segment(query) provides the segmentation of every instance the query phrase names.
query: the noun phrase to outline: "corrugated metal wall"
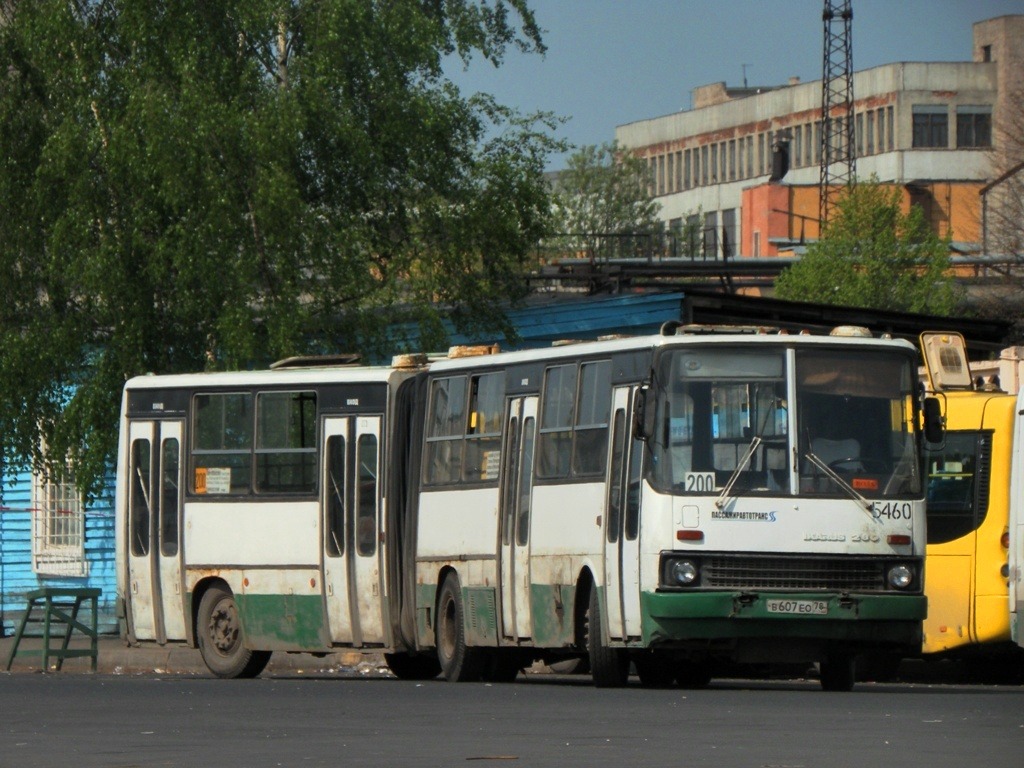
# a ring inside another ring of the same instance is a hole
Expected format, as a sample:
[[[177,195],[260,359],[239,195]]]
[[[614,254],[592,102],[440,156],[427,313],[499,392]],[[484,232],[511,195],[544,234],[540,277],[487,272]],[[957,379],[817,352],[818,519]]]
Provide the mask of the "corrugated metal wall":
[[[102,494],[85,509],[85,556],[88,569],[85,577],[66,577],[38,574],[33,571],[32,546],[32,474],[26,470],[5,478],[0,495],[0,619],[4,637],[13,633],[26,605],[25,595],[30,591],[45,586],[98,587],[103,591],[98,605],[100,630],[104,632],[116,632],[115,600],[116,584],[114,527],[113,477],[109,478]]]

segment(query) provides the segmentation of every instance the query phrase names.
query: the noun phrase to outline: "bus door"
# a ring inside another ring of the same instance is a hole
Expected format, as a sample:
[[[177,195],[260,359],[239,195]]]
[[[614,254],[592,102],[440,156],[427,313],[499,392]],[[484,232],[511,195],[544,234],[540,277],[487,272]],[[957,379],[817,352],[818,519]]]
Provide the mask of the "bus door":
[[[324,583],[330,635],[333,642],[359,646],[384,643],[383,601],[381,588],[380,483],[380,416],[354,416],[325,419],[323,434],[323,470],[321,503],[324,537]]]
[[[182,421],[132,421],[129,426],[128,505],[128,596],[133,637],[138,640],[155,640],[161,643],[171,640],[183,640],[186,636],[180,539],[182,506]]]
[[[622,640],[640,636],[639,528],[642,448],[642,444],[632,439],[632,388],[618,387],[613,391],[612,425],[606,489],[605,564],[606,608],[610,637]]]
[[[506,441],[502,454],[500,547],[501,571],[501,601],[503,637],[520,640],[532,637],[530,603],[529,539],[538,397],[517,397],[510,400],[507,418]]]

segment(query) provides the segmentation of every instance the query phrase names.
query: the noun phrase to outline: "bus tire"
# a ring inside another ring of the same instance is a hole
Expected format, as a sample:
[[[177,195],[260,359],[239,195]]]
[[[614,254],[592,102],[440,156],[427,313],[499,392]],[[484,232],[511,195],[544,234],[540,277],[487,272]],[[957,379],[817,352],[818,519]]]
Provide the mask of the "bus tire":
[[[430,680],[436,678],[441,673],[441,668],[436,656],[430,655],[422,655],[400,652],[384,654],[385,661],[390,671],[398,678],[402,680]]]
[[[855,683],[856,671],[855,657],[849,654],[839,653],[827,657],[820,662],[819,667],[820,684],[823,690],[843,692],[851,691]]]
[[[468,646],[465,640],[463,606],[460,587],[457,575],[453,572],[448,574],[444,581],[439,595],[437,612],[436,645],[438,661],[445,679],[451,682],[474,682],[480,679],[483,669],[483,661],[480,649]]]
[[[204,662],[211,672],[218,677],[228,679],[257,677],[265,668],[271,656],[270,651],[255,651],[245,647],[242,628],[233,594],[225,587],[215,585],[207,589],[201,600],[198,612],[197,631],[198,646]]]
[[[596,687],[621,687],[627,684],[629,670],[629,658],[625,651],[607,646],[604,640],[603,624],[598,593],[596,585],[591,585],[589,603],[585,621],[585,632],[586,644],[593,681]]]

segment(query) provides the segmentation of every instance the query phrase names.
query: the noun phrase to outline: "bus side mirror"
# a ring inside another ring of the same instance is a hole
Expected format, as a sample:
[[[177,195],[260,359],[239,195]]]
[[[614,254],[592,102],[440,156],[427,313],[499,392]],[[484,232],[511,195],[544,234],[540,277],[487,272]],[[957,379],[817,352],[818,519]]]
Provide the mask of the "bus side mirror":
[[[634,438],[647,441],[653,434],[655,427],[655,407],[653,394],[649,386],[644,386],[638,390],[634,403],[633,426],[633,434]]]
[[[924,425],[924,435],[927,442],[932,443],[942,443],[944,434],[943,422],[940,403],[937,397],[926,397],[923,403]]]

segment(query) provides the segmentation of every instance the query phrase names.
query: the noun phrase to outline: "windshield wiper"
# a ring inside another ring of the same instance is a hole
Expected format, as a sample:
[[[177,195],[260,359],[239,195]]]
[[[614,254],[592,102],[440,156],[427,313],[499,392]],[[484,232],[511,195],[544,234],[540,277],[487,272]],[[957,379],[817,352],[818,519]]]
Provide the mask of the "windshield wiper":
[[[843,490],[862,505],[865,511],[869,513],[874,520],[872,512],[872,503],[848,483],[819,457],[811,452],[806,452],[805,457]]]
[[[741,458],[728,480],[717,500],[714,502],[717,508],[722,509],[729,499],[729,495],[740,474],[746,467],[749,463],[754,453],[761,443],[762,439],[759,435],[755,435],[745,453]]]

